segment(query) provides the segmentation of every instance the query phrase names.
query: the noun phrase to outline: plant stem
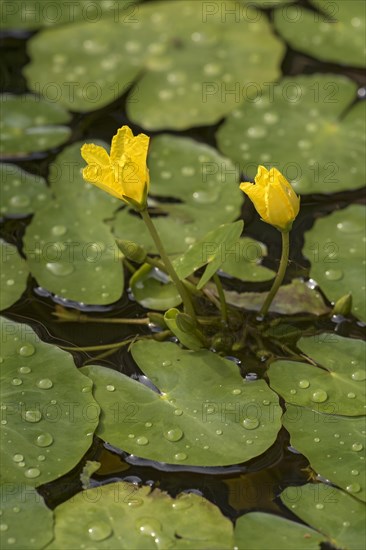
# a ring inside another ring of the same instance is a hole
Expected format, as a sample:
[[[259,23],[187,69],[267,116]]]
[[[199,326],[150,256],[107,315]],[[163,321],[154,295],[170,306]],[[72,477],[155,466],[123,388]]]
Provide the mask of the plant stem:
[[[226,299],[225,296],[221,281],[216,272],[213,276],[213,280],[216,286],[218,294],[220,300],[222,321],[227,325],[228,321],[228,316]]]
[[[153,222],[146,208],[144,211],[140,211],[142,218],[145,223],[156,246],[160,256],[165,265],[168,274],[175,285],[182,299],[185,312],[194,319],[196,318],[195,312],[188,292],[176,273],[172,264],[167,254]]]
[[[289,254],[289,231],[281,231],[282,241],[282,250],[280,263],[278,271],[275,279],[271,289],[268,294],[262,307],[259,313],[259,315],[264,317],[267,313],[270,306],[283,280],[286,270],[288,262]]]

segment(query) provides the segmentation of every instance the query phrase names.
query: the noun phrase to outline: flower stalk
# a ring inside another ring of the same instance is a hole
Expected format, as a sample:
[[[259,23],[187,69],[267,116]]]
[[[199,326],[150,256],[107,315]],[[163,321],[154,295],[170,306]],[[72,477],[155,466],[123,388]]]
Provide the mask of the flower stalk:
[[[267,313],[272,302],[278,290],[281,285],[285,275],[289,257],[289,231],[281,231],[282,241],[282,250],[280,263],[278,271],[271,289],[268,294],[260,310],[259,315],[264,317]]]
[[[165,266],[167,272],[177,289],[182,299],[185,312],[196,320],[196,316],[190,296],[186,288],[178,276],[171,262],[153,222],[146,208],[140,211],[141,216],[155,244],[161,259]]]

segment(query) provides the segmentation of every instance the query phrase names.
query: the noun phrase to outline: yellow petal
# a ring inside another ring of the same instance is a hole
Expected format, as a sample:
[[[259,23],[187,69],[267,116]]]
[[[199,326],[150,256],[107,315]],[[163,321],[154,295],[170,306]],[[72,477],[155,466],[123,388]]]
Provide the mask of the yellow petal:
[[[240,189],[247,194],[253,203],[258,214],[266,221],[267,215],[266,190],[261,186],[257,184],[252,184],[248,182],[244,182],[240,184]]]
[[[81,149],[81,154],[84,160],[89,164],[95,164],[103,166],[109,166],[110,161],[109,156],[107,152],[103,147],[92,144],[84,144]]]
[[[268,213],[269,223],[283,230],[287,229],[289,225],[291,225],[295,216],[288,197],[283,187],[278,180],[268,187]]]
[[[83,169],[83,178],[103,190],[119,199],[122,199],[123,192],[122,191],[122,186],[114,179],[114,175],[110,168],[111,167],[103,167],[99,165],[94,164],[88,166]]]
[[[263,166],[261,164],[258,168],[257,173],[255,177],[255,183],[260,186],[263,187],[267,185],[268,185],[269,180],[269,176],[270,172]]]
[[[134,138],[132,130],[128,126],[124,125],[123,127],[118,130],[116,135],[112,139],[110,154],[111,161],[114,162],[118,161],[122,156],[125,153],[126,147],[130,141]]]

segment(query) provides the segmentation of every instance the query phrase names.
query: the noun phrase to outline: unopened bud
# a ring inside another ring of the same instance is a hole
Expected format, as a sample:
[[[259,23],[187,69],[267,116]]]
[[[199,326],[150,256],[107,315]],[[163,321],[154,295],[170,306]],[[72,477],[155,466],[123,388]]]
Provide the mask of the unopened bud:
[[[352,294],[348,293],[336,301],[331,313],[333,315],[338,315],[347,316],[351,313],[352,307],[352,301],[353,303]]]
[[[117,239],[116,244],[123,254],[127,259],[140,264],[144,263],[147,256],[147,253],[144,247],[132,241],[126,240]]]
[[[178,328],[182,331],[186,333],[196,333],[197,327],[196,321],[189,315],[188,314],[179,312],[176,316],[175,320]]]

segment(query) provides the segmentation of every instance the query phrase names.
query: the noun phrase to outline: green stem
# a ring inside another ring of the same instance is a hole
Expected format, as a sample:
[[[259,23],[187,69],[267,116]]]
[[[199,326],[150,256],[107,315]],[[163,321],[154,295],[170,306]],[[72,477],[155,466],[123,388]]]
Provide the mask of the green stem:
[[[288,262],[289,256],[289,231],[281,231],[282,239],[282,251],[279,269],[271,289],[268,294],[262,307],[259,313],[259,315],[264,317],[267,313],[272,302],[283,280],[286,270]]]
[[[220,302],[221,308],[221,313],[222,321],[227,325],[228,320],[228,316],[227,305],[225,296],[221,281],[216,272],[213,276],[213,280],[216,286]]]
[[[167,254],[153,222],[149,215],[147,209],[140,211],[141,216],[147,227],[156,246],[160,256],[165,265],[168,274],[175,285],[182,299],[185,311],[193,318],[196,318],[195,312],[188,292],[176,273],[172,264]]]

